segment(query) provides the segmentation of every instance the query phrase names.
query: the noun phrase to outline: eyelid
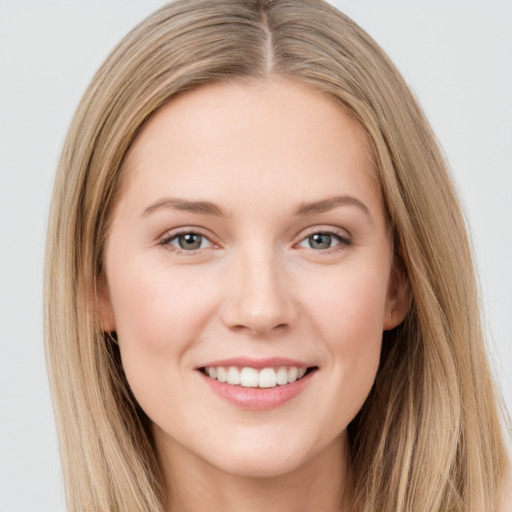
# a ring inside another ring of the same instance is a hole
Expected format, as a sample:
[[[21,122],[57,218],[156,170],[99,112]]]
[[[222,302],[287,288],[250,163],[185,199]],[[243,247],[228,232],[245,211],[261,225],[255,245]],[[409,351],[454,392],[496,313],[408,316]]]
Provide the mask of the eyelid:
[[[294,247],[312,251],[315,253],[324,255],[346,250],[348,246],[353,245],[353,239],[351,234],[346,230],[338,227],[322,225],[317,225],[306,229],[300,233],[298,241],[294,243]],[[306,247],[302,247],[299,245],[309,237],[315,234],[321,234],[319,233],[330,235],[338,239],[339,243],[332,247],[320,250]]]
[[[170,251],[181,254],[193,255],[201,251],[220,245],[209,231],[197,226],[182,226],[165,231],[157,240],[157,244]],[[298,248],[299,244],[312,235],[321,233],[330,235],[335,237],[340,241],[334,247],[321,250],[311,248],[310,250],[320,254],[329,254],[329,253],[343,250],[353,244],[353,239],[351,234],[345,229],[333,226],[323,225],[316,225],[301,231],[293,245],[294,248]],[[168,243],[183,234],[195,234],[204,237],[211,245],[207,247],[189,250],[182,249]]]
[[[183,226],[181,227],[168,230],[157,239],[157,244],[172,252],[179,254],[193,255],[200,251],[204,251],[205,249],[209,249],[218,245],[213,239],[212,235],[208,233],[203,229],[196,226]],[[170,244],[171,241],[184,234],[193,234],[201,236],[209,241],[210,246],[191,250],[186,250]]]
[[[318,233],[323,233],[333,235],[337,237],[342,240],[348,241],[352,241],[352,235],[345,229],[334,226],[326,225],[316,225],[305,229],[301,231],[297,237],[299,242],[312,235]]]

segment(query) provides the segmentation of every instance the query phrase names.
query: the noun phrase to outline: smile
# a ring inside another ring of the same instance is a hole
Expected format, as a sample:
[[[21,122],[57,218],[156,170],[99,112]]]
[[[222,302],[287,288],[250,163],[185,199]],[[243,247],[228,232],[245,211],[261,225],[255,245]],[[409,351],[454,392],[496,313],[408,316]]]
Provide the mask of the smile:
[[[235,386],[239,386],[247,388],[262,388],[266,389],[289,384],[301,379],[310,371],[314,369],[305,367],[291,366],[267,367],[259,369],[253,367],[221,366],[209,366],[201,369],[203,373],[213,380]]]
[[[261,360],[240,358],[213,362],[198,368],[201,378],[211,391],[232,405],[243,410],[260,411],[273,409],[281,406],[303,392],[318,372],[318,366],[310,366],[300,362],[280,358]]]

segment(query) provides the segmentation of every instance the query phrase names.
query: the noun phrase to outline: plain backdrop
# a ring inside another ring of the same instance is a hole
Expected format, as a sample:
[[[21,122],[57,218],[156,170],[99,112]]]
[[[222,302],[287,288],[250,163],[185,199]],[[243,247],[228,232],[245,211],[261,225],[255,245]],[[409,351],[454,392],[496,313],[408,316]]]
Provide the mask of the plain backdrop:
[[[111,49],[133,25],[166,2],[159,0],[0,0],[0,385],[0,512],[59,512],[65,510],[55,430],[44,362],[42,317],[42,271],[45,234],[53,177],[66,130],[85,87]],[[512,402],[512,228],[512,1],[433,0],[422,2],[411,0],[341,0],[332,2],[354,19],[380,43],[398,66],[422,104],[448,157],[471,225],[494,366],[510,410]]]

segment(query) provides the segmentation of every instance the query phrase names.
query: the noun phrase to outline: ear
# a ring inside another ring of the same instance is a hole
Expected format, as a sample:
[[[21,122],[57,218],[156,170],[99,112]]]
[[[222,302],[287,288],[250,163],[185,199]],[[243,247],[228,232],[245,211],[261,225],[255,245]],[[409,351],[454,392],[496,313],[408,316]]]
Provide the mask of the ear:
[[[383,330],[390,330],[402,323],[410,309],[411,303],[411,296],[409,282],[401,265],[397,264],[393,264],[390,275],[386,303],[385,313],[383,321]]]
[[[103,276],[99,278],[97,286],[96,297],[97,307],[99,311],[99,318],[101,323],[101,327],[103,331],[108,333],[116,330],[114,312],[111,301],[108,286],[106,279]]]

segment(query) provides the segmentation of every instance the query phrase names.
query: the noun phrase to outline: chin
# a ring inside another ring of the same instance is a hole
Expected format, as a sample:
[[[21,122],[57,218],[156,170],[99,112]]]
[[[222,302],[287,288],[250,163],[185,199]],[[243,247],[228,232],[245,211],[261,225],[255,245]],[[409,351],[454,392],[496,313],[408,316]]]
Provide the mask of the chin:
[[[284,441],[282,435],[275,439],[262,438],[237,442],[233,439],[228,449],[208,453],[209,462],[218,469],[229,474],[247,477],[272,478],[292,473],[307,463],[315,451],[314,447],[308,448],[304,438],[301,442],[295,443],[290,439]]]
[[[254,453],[233,457],[229,461],[225,458],[221,461],[211,461],[218,469],[227,474],[250,478],[274,478],[283,476],[291,473],[300,468],[306,462],[295,456],[270,456],[261,456],[261,454]]]

